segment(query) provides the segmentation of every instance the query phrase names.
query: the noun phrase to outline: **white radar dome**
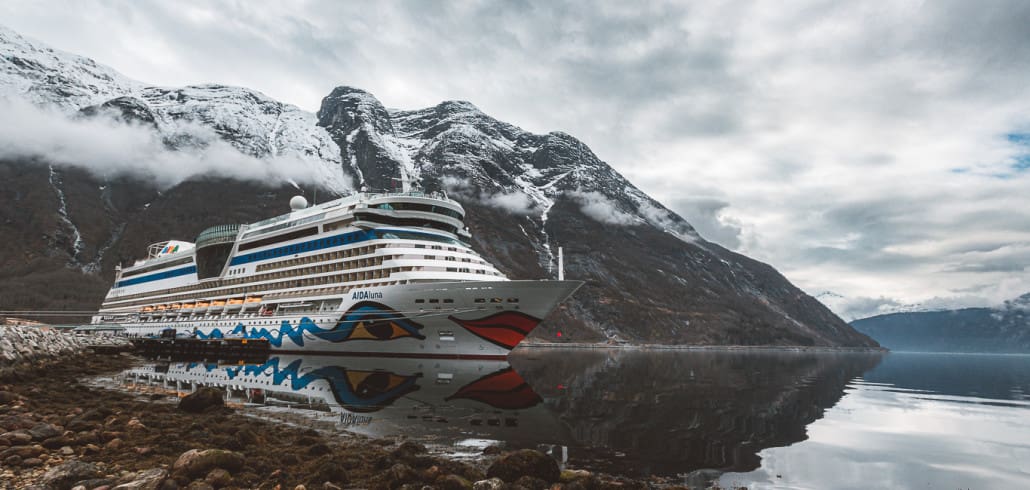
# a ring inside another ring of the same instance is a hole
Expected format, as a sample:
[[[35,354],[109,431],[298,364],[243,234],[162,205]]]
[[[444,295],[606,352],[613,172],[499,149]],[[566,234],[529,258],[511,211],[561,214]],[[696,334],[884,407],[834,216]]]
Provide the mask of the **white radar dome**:
[[[297,195],[291,198],[289,203],[291,210],[295,211],[304,209],[308,207],[308,201],[302,196]]]

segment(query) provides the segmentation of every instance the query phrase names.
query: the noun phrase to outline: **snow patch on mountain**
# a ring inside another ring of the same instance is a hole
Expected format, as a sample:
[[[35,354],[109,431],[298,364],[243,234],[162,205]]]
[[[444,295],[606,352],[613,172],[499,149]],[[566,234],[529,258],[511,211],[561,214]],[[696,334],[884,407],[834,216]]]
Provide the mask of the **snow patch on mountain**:
[[[61,186],[61,179],[52,165],[48,167],[48,180],[50,185],[58,199],[58,217],[60,222],[70,233],[72,239],[69,262],[69,266],[79,266],[80,256],[85,246],[81,233],[69,216],[66,198]]]
[[[55,107],[68,116],[119,97],[131,97],[153,114],[160,139],[174,150],[186,146],[203,153],[211,148],[213,139],[223,141],[250,159],[229,156],[223,147],[203,160],[228,159],[239,166],[234,173],[245,180],[263,180],[272,175],[308,174],[297,179],[309,184],[317,183],[340,194],[350,192],[349,178],[343,174],[340,149],[325,130],[317,125],[315,116],[294,106],[281,103],[253,90],[214,84],[174,88],[150,86],[130,79],[110,68],[83,57],[53,49],[0,26],[0,98],[12,103],[26,101],[45,110]],[[0,117],[10,124],[19,124],[7,110]],[[149,145],[149,136],[142,134],[134,146]],[[196,170],[195,175],[204,175],[203,166],[185,166]],[[140,162],[142,173],[148,173],[147,163]],[[132,171],[130,167],[117,171]]]
[[[0,96],[15,97],[30,101],[34,104],[59,107],[69,112],[118,96],[138,92],[144,85],[126,77],[109,67],[98,64],[87,58],[54,49],[24,37],[0,24]]]

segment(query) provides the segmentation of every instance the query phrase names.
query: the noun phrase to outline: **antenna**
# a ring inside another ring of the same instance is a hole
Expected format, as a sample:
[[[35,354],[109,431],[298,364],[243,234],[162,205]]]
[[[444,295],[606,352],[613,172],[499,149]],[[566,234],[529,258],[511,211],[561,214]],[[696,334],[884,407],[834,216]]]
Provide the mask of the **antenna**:
[[[560,281],[564,280],[564,275],[563,252],[563,247],[558,247],[558,280]]]

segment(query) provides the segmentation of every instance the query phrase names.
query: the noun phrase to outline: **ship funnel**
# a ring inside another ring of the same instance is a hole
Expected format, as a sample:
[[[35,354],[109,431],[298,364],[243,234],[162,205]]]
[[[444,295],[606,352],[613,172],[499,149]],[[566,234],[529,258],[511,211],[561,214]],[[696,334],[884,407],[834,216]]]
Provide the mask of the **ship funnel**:
[[[304,209],[308,207],[308,201],[302,196],[297,195],[291,198],[289,204],[292,211],[298,211]]]

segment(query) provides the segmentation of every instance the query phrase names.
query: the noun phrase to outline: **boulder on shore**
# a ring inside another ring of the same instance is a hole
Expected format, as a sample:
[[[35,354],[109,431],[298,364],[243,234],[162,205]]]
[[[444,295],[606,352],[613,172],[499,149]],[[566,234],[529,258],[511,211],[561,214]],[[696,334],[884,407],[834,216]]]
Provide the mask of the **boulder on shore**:
[[[201,450],[193,449],[181,454],[173,466],[173,473],[181,473],[193,478],[205,477],[210,471],[219,468],[232,472],[240,470],[244,464],[244,456],[236,452],[218,449]]]
[[[222,407],[225,405],[224,400],[225,394],[221,389],[210,387],[203,387],[195,392],[181,399],[178,405],[178,409],[191,413],[201,413],[213,407]]]
[[[72,460],[46,470],[42,480],[47,487],[55,488],[59,490],[69,490],[76,482],[101,477],[102,473],[96,465],[78,460]]]
[[[490,478],[499,478],[505,482],[512,483],[524,476],[528,476],[540,479],[547,483],[553,483],[559,480],[560,472],[557,462],[552,458],[538,451],[530,449],[524,449],[503,455],[489,467],[486,475]]]

